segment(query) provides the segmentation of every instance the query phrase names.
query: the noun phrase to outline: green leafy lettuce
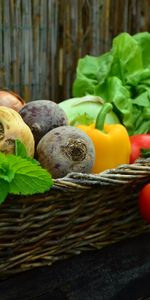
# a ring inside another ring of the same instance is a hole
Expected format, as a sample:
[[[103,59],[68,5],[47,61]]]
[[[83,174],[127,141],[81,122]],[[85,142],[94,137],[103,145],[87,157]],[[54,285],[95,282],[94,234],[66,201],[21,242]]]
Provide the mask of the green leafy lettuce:
[[[89,94],[100,96],[107,102],[112,102],[114,111],[118,116],[121,123],[127,128],[129,135],[140,133],[146,133],[150,131],[150,54],[150,33],[146,32],[138,33],[132,36],[125,31],[114,38],[112,44],[112,48],[107,52],[99,56],[86,55],[85,57],[79,59],[76,72],[76,77],[73,86],[73,97],[81,97]]]

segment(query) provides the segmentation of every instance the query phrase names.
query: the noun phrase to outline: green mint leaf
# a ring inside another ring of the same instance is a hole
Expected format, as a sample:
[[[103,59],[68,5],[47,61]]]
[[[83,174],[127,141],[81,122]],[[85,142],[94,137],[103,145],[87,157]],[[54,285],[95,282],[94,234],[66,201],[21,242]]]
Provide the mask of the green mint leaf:
[[[17,156],[21,156],[19,157],[25,158],[29,161],[38,165],[40,165],[40,163],[36,160],[32,158],[29,156],[28,155],[25,145],[19,140],[17,138],[15,141],[15,155]]]
[[[0,204],[2,204],[6,198],[9,192],[9,183],[6,181],[2,179],[0,179]]]
[[[32,164],[40,165],[39,161],[37,161],[37,160],[30,157],[26,157],[26,160],[30,161]]]
[[[8,182],[11,182],[14,177],[15,174],[14,174],[13,170],[11,170],[8,164],[4,163],[0,165],[0,179],[3,179]]]
[[[46,169],[44,169],[39,165],[38,165],[33,161],[16,156],[12,155],[8,155],[8,157],[9,165],[11,169],[15,174],[14,178],[13,179],[10,183],[10,193],[15,194],[30,195],[38,193],[44,193],[44,192],[49,190],[53,183],[51,176]]]
[[[22,156],[20,157],[24,158],[28,156],[26,148],[24,144],[18,139],[16,139],[15,142],[15,155],[18,156]]]
[[[12,182],[11,181],[14,177],[14,173],[9,166],[8,159],[7,161],[7,156],[4,154],[0,152],[0,179],[3,179],[8,182]]]
[[[0,165],[5,162],[7,161],[6,155],[2,152],[0,152]]]
[[[150,157],[150,148],[142,148],[141,151],[141,155],[139,155],[143,158],[147,158]]]

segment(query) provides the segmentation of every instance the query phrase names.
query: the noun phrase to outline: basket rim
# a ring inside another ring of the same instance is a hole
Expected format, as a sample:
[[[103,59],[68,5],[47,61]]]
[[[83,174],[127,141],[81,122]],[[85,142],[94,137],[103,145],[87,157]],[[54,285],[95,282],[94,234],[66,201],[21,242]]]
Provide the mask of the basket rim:
[[[150,181],[150,158],[146,158],[144,159],[138,159],[135,163],[131,164],[122,164],[115,168],[109,169],[97,174],[91,174],[75,172],[71,172],[69,173],[65,176],[61,178],[53,179],[54,184],[54,188],[63,185],[69,188],[78,185],[79,188],[88,188],[89,185],[97,184],[100,185],[105,184],[103,185],[114,184],[126,184],[135,180],[136,179],[149,178]]]

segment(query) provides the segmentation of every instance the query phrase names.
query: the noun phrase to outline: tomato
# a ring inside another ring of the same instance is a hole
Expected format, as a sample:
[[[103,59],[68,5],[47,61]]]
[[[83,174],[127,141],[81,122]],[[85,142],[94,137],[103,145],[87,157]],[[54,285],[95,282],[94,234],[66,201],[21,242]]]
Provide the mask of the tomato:
[[[139,197],[139,206],[140,212],[144,219],[149,223],[150,223],[150,183],[149,183],[145,185],[140,192]]]
[[[131,136],[130,135],[131,148],[130,163],[134,163],[136,159],[140,158],[142,154],[141,151],[141,149],[150,149],[150,134],[146,133],[148,134],[138,134]]]

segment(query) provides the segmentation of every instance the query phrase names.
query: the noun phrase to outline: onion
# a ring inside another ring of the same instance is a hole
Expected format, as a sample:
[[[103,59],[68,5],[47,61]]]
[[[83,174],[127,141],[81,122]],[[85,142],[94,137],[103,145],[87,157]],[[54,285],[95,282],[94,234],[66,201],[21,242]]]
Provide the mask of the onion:
[[[17,94],[14,92],[10,90],[0,89],[0,106],[10,107],[11,108],[18,112],[19,112],[19,111],[25,104],[24,100]]]

